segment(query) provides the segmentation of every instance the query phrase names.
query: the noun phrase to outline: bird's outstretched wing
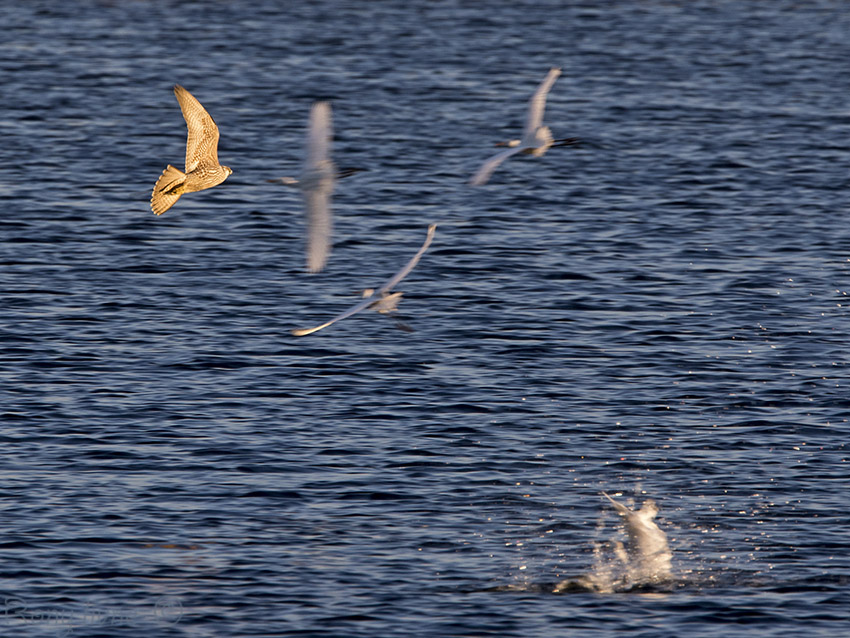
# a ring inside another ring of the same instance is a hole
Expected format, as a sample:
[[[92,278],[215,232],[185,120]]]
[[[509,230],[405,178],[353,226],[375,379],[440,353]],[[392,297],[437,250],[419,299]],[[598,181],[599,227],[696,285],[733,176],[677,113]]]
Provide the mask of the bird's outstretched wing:
[[[218,166],[217,147],[219,139],[219,131],[214,121],[197,99],[183,87],[179,85],[174,85],[174,92],[182,111],[188,130],[186,150],[185,173],[191,172],[200,166]]]
[[[495,169],[505,160],[509,157],[522,151],[525,147],[517,146],[501,152],[486,160],[476,173],[470,180],[469,184],[473,186],[480,186],[486,184]]]
[[[349,317],[359,312],[380,301],[379,299],[375,299],[369,298],[361,302],[334,318],[322,324],[312,328],[302,329],[296,329],[291,331],[294,336],[305,336],[329,326],[336,322]]]
[[[552,67],[533,95],[529,102],[527,117],[523,134],[523,139],[531,135],[541,126],[546,103],[546,99],[549,92],[554,83],[561,73],[560,67]]]
[[[620,503],[615,500],[605,492],[601,492],[612,504],[619,514],[627,517],[634,513],[631,509]]]
[[[330,254],[332,229],[332,217],[330,205],[330,189],[318,183],[317,187],[302,190],[302,195],[304,200],[307,217],[308,228],[307,245],[307,266],[309,271],[313,273],[321,271],[324,267]]]
[[[426,239],[423,244],[415,255],[409,260],[405,266],[394,275],[384,284],[380,287],[378,292],[382,295],[389,292],[405,277],[411,272],[430,245],[433,239],[437,224],[432,224],[428,227]]]
[[[334,189],[336,169],[330,158],[330,149],[332,133],[330,104],[326,102],[317,102],[312,105],[309,118],[306,141],[306,157],[298,184],[302,192],[304,199],[308,225],[307,248],[307,265],[309,271],[315,273],[322,270],[330,253],[331,245],[332,221],[330,202],[331,196]]]
[[[305,171],[316,167],[323,161],[329,159],[332,134],[332,123],[330,102],[315,102],[311,108],[309,119],[306,144],[307,148],[307,156],[305,162]]]

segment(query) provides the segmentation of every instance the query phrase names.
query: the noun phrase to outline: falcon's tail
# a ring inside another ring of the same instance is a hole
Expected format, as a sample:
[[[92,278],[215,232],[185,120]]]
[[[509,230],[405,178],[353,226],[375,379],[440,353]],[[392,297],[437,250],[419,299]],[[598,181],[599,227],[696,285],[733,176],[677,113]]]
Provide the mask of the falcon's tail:
[[[174,205],[184,192],[184,185],[186,178],[186,174],[171,165],[168,165],[156,182],[151,197],[151,209],[155,215],[161,215]]]

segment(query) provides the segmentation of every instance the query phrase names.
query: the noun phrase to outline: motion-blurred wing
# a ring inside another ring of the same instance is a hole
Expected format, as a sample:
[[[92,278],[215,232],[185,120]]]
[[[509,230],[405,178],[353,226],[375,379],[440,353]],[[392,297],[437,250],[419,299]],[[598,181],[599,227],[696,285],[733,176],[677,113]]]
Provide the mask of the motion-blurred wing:
[[[378,292],[381,295],[390,291],[414,268],[431,243],[435,234],[436,224],[431,224],[428,228],[426,239],[418,251],[408,262],[408,263],[381,287]]]
[[[494,170],[507,158],[525,149],[521,146],[517,146],[501,152],[493,156],[486,161],[484,163],[475,175],[471,179],[469,183],[473,186],[480,186],[486,184]]]
[[[541,126],[546,103],[547,96],[552,86],[561,73],[560,68],[552,67],[532,97],[529,102],[527,117],[523,135],[524,138],[532,134]]]
[[[212,118],[196,98],[180,85],[174,85],[174,91],[188,128],[185,163],[185,172],[189,173],[201,165],[218,166],[217,149],[219,138],[219,130]]]
[[[324,267],[331,251],[332,217],[330,206],[330,189],[320,184],[317,188],[302,191],[306,210],[308,227],[307,246],[307,266],[309,271],[313,273],[321,271]]]
[[[291,331],[294,336],[304,336],[315,332],[331,325],[336,322],[349,317],[367,308],[380,300],[370,298],[360,302],[348,310],[327,322],[313,328],[301,329],[296,329]]]
[[[315,168],[324,160],[329,159],[332,134],[331,107],[329,102],[315,102],[312,107],[309,118],[307,137],[306,143],[307,147],[306,168]]]

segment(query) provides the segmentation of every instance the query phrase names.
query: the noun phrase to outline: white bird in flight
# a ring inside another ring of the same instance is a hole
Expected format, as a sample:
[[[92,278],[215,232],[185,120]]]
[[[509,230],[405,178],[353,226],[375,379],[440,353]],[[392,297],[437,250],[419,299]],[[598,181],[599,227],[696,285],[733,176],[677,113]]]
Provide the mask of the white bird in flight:
[[[529,101],[528,112],[522,138],[500,143],[496,146],[507,146],[511,148],[495,155],[487,160],[470,180],[470,185],[479,186],[486,184],[494,170],[505,160],[510,156],[521,153],[536,156],[542,156],[551,146],[569,146],[577,143],[576,138],[553,139],[550,127],[541,125],[547,96],[554,83],[561,73],[560,68],[552,67]]]
[[[367,289],[363,291],[363,295],[366,299],[334,318],[322,324],[312,328],[291,330],[292,334],[296,336],[302,336],[310,334],[329,326],[336,322],[349,317],[363,310],[370,308],[382,314],[388,314],[395,311],[403,293],[399,292],[392,293],[391,290],[400,283],[402,279],[408,275],[416,265],[431,243],[435,234],[436,224],[431,224],[428,228],[426,240],[415,255],[409,260],[407,264],[378,289],[379,299],[372,298],[375,293],[375,289]]]

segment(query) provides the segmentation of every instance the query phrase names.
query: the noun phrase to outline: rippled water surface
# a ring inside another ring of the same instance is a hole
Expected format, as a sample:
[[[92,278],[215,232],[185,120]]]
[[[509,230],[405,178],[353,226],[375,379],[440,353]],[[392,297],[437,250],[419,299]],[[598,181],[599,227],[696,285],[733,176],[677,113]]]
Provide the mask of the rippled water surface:
[[[0,442],[2,634],[12,636],[717,636],[838,636],[850,631],[850,531],[847,524],[849,402],[848,389],[850,10],[840,1],[440,2],[68,2],[3,2],[0,36]],[[265,181],[299,171],[307,113],[318,98],[333,101],[337,164],[368,169],[337,184],[335,244],[327,269],[316,276],[304,272],[302,204],[297,190]],[[625,582],[607,592],[556,588],[559,582],[599,573],[599,556],[623,535],[603,490],[634,506],[654,497],[673,557],[673,581],[649,586]],[[220,125],[219,159],[235,171],[222,186],[186,196],[161,218],[151,214],[147,199],[165,164],[183,165],[186,128],[170,87],[184,84]],[[546,119],[556,137],[579,136],[582,145],[506,161],[483,188],[465,184],[497,142],[520,134],[528,98],[551,65],[564,68],[548,99]],[[356,291],[382,283],[415,252],[431,222],[439,224],[433,245],[402,286],[401,316],[414,333],[371,311],[298,339],[289,330],[319,324],[356,302]]]

